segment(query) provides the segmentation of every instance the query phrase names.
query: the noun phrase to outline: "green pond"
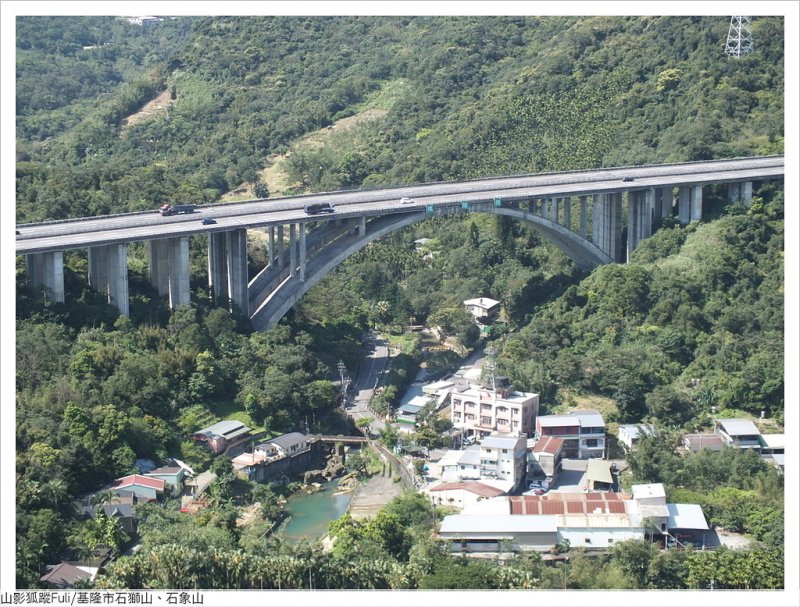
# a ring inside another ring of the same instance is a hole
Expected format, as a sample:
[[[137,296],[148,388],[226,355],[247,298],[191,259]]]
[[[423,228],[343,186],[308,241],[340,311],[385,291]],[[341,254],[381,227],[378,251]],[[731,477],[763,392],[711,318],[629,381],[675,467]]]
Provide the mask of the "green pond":
[[[345,513],[353,496],[352,492],[337,495],[339,478],[322,484],[322,489],[310,494],[302,493],[294,495],[288,498],[285,509],[290,516],[287,522],[283,523],[276,533],[290,542],[320,539],[326,535],[329,522],[337,519]]]

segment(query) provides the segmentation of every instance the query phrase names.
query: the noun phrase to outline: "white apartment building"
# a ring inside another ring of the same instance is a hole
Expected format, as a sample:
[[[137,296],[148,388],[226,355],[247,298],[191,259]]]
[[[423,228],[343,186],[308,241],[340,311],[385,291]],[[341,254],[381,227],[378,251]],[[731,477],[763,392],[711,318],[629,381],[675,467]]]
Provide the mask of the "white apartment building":
[[[526,438],[518,436],[504,436],[496,433],[480,440],[480,478],[493,478],[511,482],[511,487],[516,487],[523,478],[525,474],[527,443]]]
[[[492,389],[470,384],[467,388],[455,389],[450,392],[451,406],[451,420],[454,427],[462,430],[466,436],[473,436],[479,439],[496,432],[532,435],[539,406],[539,395],[511,390],[507,388]]]

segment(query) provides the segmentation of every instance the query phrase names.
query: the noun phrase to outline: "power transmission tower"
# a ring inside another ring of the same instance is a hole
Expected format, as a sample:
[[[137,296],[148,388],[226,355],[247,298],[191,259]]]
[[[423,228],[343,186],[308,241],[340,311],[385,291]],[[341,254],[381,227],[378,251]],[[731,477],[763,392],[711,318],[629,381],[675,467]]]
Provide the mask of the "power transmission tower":
[[[750,31],[750,21],[748,16],[732,16],[731,18],[725,51],[730,56],[738,58],[753,51],[753,44],[752,35]]]

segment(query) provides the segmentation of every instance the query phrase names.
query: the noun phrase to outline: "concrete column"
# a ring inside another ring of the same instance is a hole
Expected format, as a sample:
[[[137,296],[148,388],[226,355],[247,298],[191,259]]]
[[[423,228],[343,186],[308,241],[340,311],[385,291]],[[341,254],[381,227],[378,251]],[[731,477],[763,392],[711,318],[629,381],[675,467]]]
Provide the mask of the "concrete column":
[[[108,274],[108,267],[106,262],[107,254],[106,246],[96,246],[88,248],[88,281],[90,286],[96,291],[102,293],[107,296]]]
[[[692,185],[690,193],[690,222],[700,221],[702,218],[702,185]]]
[[[588,220],[587,205],[587,196],[580,196],[580,224],[579,228],[580,234],[583,238],[587,237]]]
[[[652,236],[655,213],[655,199],[657,192],[656,188],[651,188],[643,192],[644,200],[644,215],[642,225],[642,239]]]
[[[268,247],[267,251],[268,257],[268,261],[267,265],[270,266],[275,263],[275,226],[269,226],[267,231],[268,233]]]
[[[125,316],[129,316],[129,293],[128,278],[127,255],[127,244],[108,245],[108,302],[118,308],[121,314]]]
[[[614,260],[618,262],[622,260],[621,241],[622,219],[622,196],[619,192],[610,194],[609,215],[611,247],[608,253]]]
[[[364,237],[366,234],[366,216],[362,216],[359,221],[359,227],[358,225],[359,232],[359,236]]]
[[[673,216],[673,188],[669,186],[661,188],[661,214],[659,218],[662,219]]]
[[[628,232],[626,252],[626,259],[629,263],[633,252],[644,237],[644,228],[645,224],[649,225],[646,211],[645,196],[645,192],[628,192]]]
[[[166,262],[168,252],[166,240],[160,239],[147,241],[149,262],[148,264],[151,284],[155,287],[160,296],[167,296],[169,292],[169,283],[168,262]]]
[[[29,282],[36,294],[41,293],[47,301],[65,303],[63,260],[63,251],[44,253],[35,253],[26,255],[26,268]]]
[[[650,188],[648,191],[648,197],[651,214],[651,225],[660,221],[663,212],[662,205],[661,188]]]
[[[690,186],[681,186],[679,190],[678,209],[679,221],[682,226],[690,223],[691,211],[690,201],[691,203]]]
[[[561,198],[553,198],[553,206],[552,210],[553,212],[552,221],[558,224],[560,223],[559,219],[561,203]]]
[[[169,297],[169,307],[173,310],[180,306],[191,304],[189,244],[188,237],[171,238],[167,241],[168,251]]]
[[[283,269],[284,263],[284,229],[283,225],[277,225],[277,249],[278,267]]]
[[[246,228],[225,232],[227,248],[227,266],[228,292],[231,303],[231,310],[234,306],[245,316],[249,316],[249,306],[247,290],[248,282],[247,247],[247,235]]]
[[[301,281],[305,281],[306,264],[306,225],[301,223],[299,226],[300,233],[299,244],[299,278]]]
[[[601,242],[603,238],[602,231],[603,226],[602,221],[604,198],[604,194],[593,194],[593,201],[592,224],[592,242],[600,248],[602,249]]]
[[[88,260],[89,264],[89,281],[92,288],[106,296],[106,301],[119,309],[121,315],[129,316],[129,296],[127,258],[127,245],[123,244],[117,245],[106,245],[89,248]]]
[[[752,201],[752,182],[748,181],[741,184],[741,198],[742,202],[745,207],[749,208]]]
[[[730,203],[740,202],[741,198],[740,188],[741,184],[737,182],[735,183],[727,183],[728,195],[728,199]]]
[[[571,211],[572,201],[571,197],[565,197],[562,199],[563,205],[563,226],[570,230],[571,230]]]
[[[290,259],[289,272],[290,278],[296,275],[297,262],[296,230],[296,225],[293,223],[289,225],[289,253]]]
[[[616,262],[620,261],[621,247],[621,194],[616,192],[611,194],[596,194],[594,198],[593,219],[593,242]]]
[[[210,232],[208,235],[208,263],[209,285],[211,289],[211,300],[216,304],[228,307],[229,303],[227,260],[227,253],[226,232]]]

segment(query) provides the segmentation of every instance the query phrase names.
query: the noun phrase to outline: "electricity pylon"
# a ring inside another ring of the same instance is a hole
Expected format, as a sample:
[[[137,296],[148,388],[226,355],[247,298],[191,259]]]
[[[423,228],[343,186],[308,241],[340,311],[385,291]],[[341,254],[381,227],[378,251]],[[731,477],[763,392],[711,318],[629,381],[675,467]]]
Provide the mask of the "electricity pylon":
[[[753,44],[752,35],[750,31],[750,22],[748,16],[732,16],[731,18],[725,51],[730,56],[738,58],[753,51]]]

